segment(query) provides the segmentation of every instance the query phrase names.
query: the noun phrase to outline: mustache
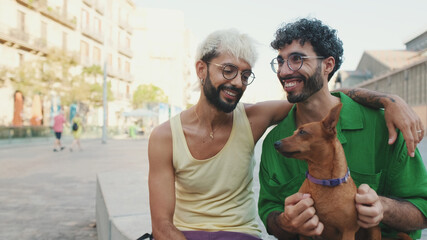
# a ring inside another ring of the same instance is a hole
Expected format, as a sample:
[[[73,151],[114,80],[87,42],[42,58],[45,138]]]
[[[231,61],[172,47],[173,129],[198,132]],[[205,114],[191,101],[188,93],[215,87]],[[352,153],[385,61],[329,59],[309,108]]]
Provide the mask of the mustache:
[[[237,92],[240,96],[241,95],[243,94],[243,90],[242,89],[231,86],[228,86],[222,85],[218,87],[218,91],[225,90],[229,90]]]

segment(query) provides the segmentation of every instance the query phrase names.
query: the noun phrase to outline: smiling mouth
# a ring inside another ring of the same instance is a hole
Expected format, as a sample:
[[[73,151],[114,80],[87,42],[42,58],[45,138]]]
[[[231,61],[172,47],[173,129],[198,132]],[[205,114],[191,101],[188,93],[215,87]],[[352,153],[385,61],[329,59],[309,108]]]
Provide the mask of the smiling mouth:
[[[229,91],[230,90],[224,90],[225,93],[230,96],[235,97],[237,96],[237,93]]]
[[[293,81],[289,82],[285,82],[284,87],[288,88],[289,87],[293,87],[297,84],[296,81]]]

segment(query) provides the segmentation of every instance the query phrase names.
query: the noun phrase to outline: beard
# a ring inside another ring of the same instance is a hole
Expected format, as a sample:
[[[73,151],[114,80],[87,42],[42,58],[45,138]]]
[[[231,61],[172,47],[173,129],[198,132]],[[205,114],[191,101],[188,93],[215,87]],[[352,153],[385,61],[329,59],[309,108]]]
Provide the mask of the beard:
[[[206,78],[205,83],[203,86],[203,91],[209,103],[215,107],[217,109],[226,113],[229,113],[233,111],[237,105],[243,93],[242,89],[231,87],[225,86],[224,84],[219,86],[217,89],[213,86],[211,81],[209,77],[209,70]],[[237,100],[235,101],[223,101],[220,97],[220,91],[225,89],[229,89],[234,91],[237,92]]]
[[[319,63],[316,70],[308,79],[302,76],[299,77],[303,80],[304,86],[301,93],[297,94],[298,93],[287,93],[287,98],[289,102],[294,103],[303,102],[305,101],[311,96],[320,90],[323,86],[323,81],[321,75],[321,66]]]

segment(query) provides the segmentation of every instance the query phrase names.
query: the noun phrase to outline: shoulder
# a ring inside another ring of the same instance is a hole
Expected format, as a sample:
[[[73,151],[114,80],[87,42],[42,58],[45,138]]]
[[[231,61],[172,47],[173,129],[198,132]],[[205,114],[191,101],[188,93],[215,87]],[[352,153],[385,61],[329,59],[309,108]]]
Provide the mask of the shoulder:
[[[261,102],[254,104],[245,104],[245,110],[247,115],[249,119],[256,119],[269,126],[273,125],[278,123],[286,117],[293,105],[285,100],[275,100],[273,101],[267,101]]]
[[[170,121],[167,121],[154,128],[150,135],[148,145],[148,156],[150,164],[171,164],[172,154],[173,150],[172,139],[172,135],[170,125]]]
[[[171,140],[172,138],[172,134],[170,124],[170,120],[167,121],[161,124],[153,129],[150,135],[149,142],[156,141],[164,141]]]

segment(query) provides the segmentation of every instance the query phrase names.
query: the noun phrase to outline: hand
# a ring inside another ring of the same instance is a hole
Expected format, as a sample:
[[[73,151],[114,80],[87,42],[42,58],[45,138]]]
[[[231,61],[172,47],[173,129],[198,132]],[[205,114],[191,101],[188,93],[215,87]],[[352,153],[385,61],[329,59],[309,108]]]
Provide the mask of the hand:
[[[389,132],[389,144],[393,144],[397,138],[396,128],[400,129],[406,142],[408,153],[411,157],[414,157],[416,147],[419,142],[423,139],[424,134],[424,127],[418,115],[413,111],[411,107],[404,102],[399,96],[393,95],[392,101],[385,105],[385,119]]]
[[[363,228],[369,228],[375,226],[379,224],[383,218],[384,211],[383,206],[376,192],[366,184],[359,185],[355,199],[357,212],[358,212],[358,224]]]
[[[284,212],[277,216],[277,225],[284,230],[288,232],[302,235],[307,236],[318,236],[323,232],[324,226],[319,220],[318,216],[315,215],[314,202],[310,195],[311,194],[296,193],[285,199],[285,205]]]

